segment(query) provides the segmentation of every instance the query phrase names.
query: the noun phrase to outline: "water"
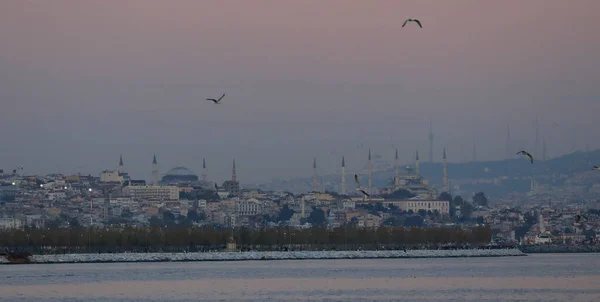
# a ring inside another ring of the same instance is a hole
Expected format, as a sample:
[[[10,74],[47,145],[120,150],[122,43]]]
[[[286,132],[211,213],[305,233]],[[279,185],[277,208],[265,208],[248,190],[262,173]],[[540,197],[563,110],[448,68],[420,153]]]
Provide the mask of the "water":
[[[191,301],[571,301],[600,301],[600,254],[538,254],[525,257],[423,259],[310,260],[221,262],[93,264],[5,265],[0,267],[0,301],[30,302],[59,301],[114,301],[118,302]]]

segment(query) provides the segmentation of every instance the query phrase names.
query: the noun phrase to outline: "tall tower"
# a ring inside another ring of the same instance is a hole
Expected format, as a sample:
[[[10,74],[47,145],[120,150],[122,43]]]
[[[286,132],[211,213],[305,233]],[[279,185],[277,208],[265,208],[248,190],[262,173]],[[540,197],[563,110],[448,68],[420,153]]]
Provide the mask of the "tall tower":
[[[535,124],[535,139],[534,152],[534,156],[538,155],[539,157],[540,151],[540,143],[539,128],[538,117],[536,117]]]
[[[317,192],[317,173],[316,158],[314,158],[313,163],[313,192]]]
[[[207,177],[206,164],[205,158],[203,158],[202,175],[201,174],[202,178],[203,181],[207,181]]]
[[[420,175],[419,172],[420,174],[419,165],[419,154],[417,149],[416,153],[415,162],[415,171],[416,175]]]
[[[545,160],[547,159],[547,155],[546,142],[545,138],[542,138],[542,160],[546,161]]]
[[[429,163],[433,163],[433,143],[434,137],[432,129],[432,123],[430,120],[430,124],[429,141]]]
[[[444,192],[448,192],[448,186],[447,169],[446,152],[444,147],[443,152],[443,190]]]
[[[343,155],[342,159],[341,168],[341,194],[344,195],[346,194],[346,189],[345,172],[345,160]]]
[[[233,159],[232,174],[232,183],[236,183],[237,181],[236,168],[235,159]]]
[[[154,186],[158,186],[158,166],[156,156],[154,153],[152,164],[152,185]]]
[[[510,130],[510,126],[509,124],[507,129],[506,146],[506,159],[509,159],[513,157],[512,151],[511,148],[511,143]]]
[[[122,155],[120,155],[119,165],[118,167],[118,171],[119,173],[123,173],[124,169],[124,167]]]
[[[369,148],[368,159],[368,189],[369,195],[372,195],[372,168],[371,153]]]
[[[399,162],[398,154],[398,150],[396,147],[395,153],[394,168],[395,172],[394,183],[394,190],[398,190],[399,188],[399,171],[398,160]]]

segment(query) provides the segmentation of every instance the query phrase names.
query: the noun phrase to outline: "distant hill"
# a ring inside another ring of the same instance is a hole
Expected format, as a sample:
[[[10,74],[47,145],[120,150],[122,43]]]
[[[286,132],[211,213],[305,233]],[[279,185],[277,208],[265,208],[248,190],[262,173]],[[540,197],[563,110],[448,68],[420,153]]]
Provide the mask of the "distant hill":
[[[600,149],[589,152],[577,152],[543,161],[534,159],[534,164],[530,164],[527,157],[496,161],[483,161],[463,163],[447,163],[448,176],[450,180],[473,179],[491,179],[503,177],[509,177],[501,186],[483,184],[472,190],[480,190],[492,195],[498,195],[512,191],[523,192],[529,190],[529,182],[526,178],[531,176],[556,175],[564,174],[570,175],[591,170],[592,165],[600,165]],[[295,178],[284,181],[261,185],[262,188],[285,190],[296,192],[310,190],[312,181],[310,177]],[[420,174],[439,190],[442,185],[442,162],[434,163],[420,163]],[[394,171],[391,167],[386,170],[373,173],[373,185],[377,187],[389,186],[394,175]],[[339,175],[323,175],[318,181],[325,184],[325,190],[339,191]],[[352,176],[348,174],[347,184],[348,188],[353,189]]]
[[[600,150],[589,152],[577,152],[544,161],[534,160],[534,164],[530,164],[527,158],[520,158],[498,161],[473,162],[465,163],[448,163],[447,169],[449,179],[455,179],[478,178],[495,178],[504,176],[517,177],[526,177],[539,175],[558,174],[571,174],[580,172],[589,171],[593,165],[600,165]],[[435,184],[442,184],[442,163],[421,164],[420,170],[423,176]]]

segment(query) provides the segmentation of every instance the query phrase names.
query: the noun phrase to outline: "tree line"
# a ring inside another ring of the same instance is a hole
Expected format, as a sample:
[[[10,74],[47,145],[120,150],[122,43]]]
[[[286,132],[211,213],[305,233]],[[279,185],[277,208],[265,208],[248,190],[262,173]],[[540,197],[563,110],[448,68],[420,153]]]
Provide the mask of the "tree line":
[[[491,241],[492,231],[488,226],[469,229],[457,228],[412,228],[385,226],[374,228],[358,228],[345,226],[329,229],[322,227],[315,227],[304,229],[297,229],[285,227],[256,229],[248,228],[222,228],[209,226],[199,227],[130,227],[108,228],[33,228],[0,230],[0,251],[13,251],[26,250],[34,254],[39,253],[131,252],[200,251],[224,249],[232,236],[241,250],[279,250],[288,248],[306,250],[339,249],[394,249],[424,247],[439,247],[443,245],[484,245]]]

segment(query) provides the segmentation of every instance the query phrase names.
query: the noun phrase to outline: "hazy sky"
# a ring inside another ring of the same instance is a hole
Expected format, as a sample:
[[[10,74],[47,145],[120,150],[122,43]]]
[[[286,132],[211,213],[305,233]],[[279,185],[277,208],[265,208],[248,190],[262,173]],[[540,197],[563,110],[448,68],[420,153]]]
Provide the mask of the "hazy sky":
[[[0,4],[0,167],[7,169],[22,165],[26,173],[73,172],[94,173],[115,167],[122,152],[127,170],[136,178],[149,179],[152,154],[156,151],[162,172],[180,163],[200,174],[202,156],[207,158],[210,179],[222,180],[231,174],[231,160],[235,156],[240,180],[245,183],[280,177],[311,175],[313,155],[317,157],[321,174],[338,169],[341,156],[345,154],[349,170],[364,166],[368,150],[393,158],[393,146],[398,147],[403,160],[407,162],[418,147],[423,159],[428,157],[427,139],[429,120],[433,120],[435,159],[440,160],[442,147],[446,147],[450,161],[471,160],[473,140],[477,143],[478,160],[504,158],[507,124],[512,126],[513,147],[533,148],[535,117],[539,115],[541,134],[546,137],[550,157],[579,148],[599,148],[600,76],[600,0],[409,1],[275,0],[161,1],[156,0],[50,1],[3,0]],[[222,105],[216,106],[204,98],[217,96],[227,93]],[[401,28],[405,17],[420,18],[424,29],[413,23]]]

